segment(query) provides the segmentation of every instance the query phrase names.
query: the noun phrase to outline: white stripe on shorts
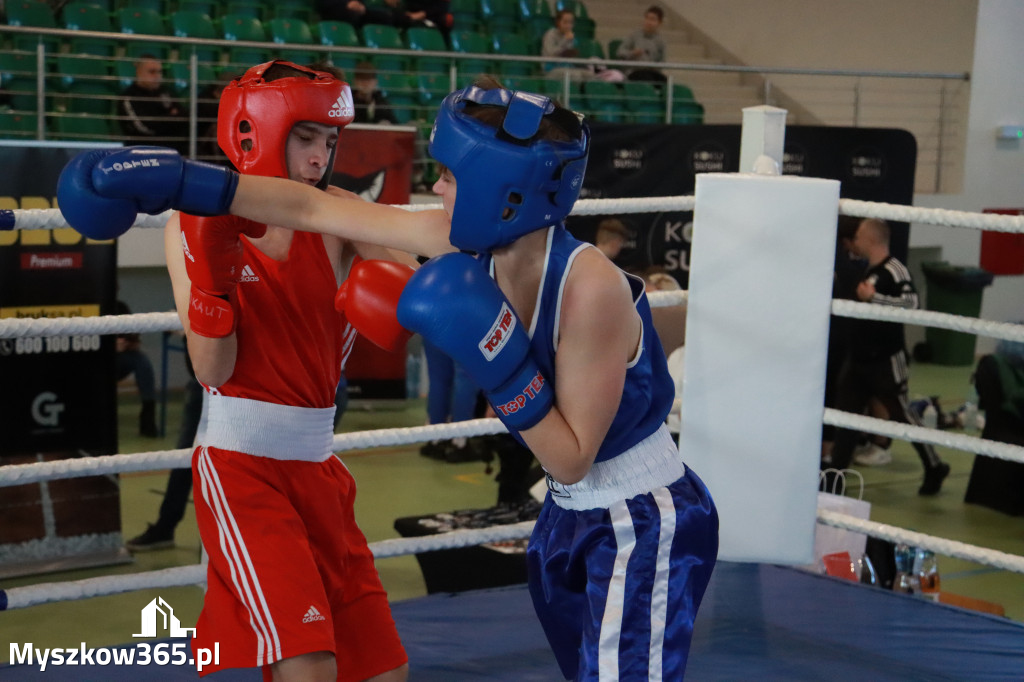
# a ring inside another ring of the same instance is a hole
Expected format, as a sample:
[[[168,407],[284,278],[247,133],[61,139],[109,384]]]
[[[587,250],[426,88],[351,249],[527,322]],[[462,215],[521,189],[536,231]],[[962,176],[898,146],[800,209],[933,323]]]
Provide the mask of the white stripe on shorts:
[[[256,667],[270,664],[282,659],[281,644],[278,634],[248,552],[230,508],[220,480],[207,448],[202,447],[198,459],[200,477],[203,493],[217,522],[221,550],[229,566],[236,593],[249,613],[250,625],[255,633],[258,645]]]
[[[599,682],[617,682],[619,678],[619,650],[624,608],[627,565],[635,544],[635,532],[626,501],[619,501],[609,507],[610,516],[616,539],[617,552],[609,584],[599,637],[598,666]]]
[[[654,581],[651,597],[651,635],[649,659],[649,682],[658,682],[662,681],[664,639],[667,621],[669,579],[670,575],[670,554],[676,526],[676,511],[671,492],[667,488],[663,487],[653,491],[653,496],[659,510],[660,530]]]

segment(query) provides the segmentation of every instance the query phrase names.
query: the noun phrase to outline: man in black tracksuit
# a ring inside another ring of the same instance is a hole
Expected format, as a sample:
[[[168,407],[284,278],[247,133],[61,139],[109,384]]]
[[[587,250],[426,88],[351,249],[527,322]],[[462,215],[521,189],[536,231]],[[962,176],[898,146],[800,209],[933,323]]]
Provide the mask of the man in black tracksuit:
[[[904,330],[901,323],[872,320],[850,319],[849,324],[849,346],[838,379],[836,408],[843,411],[863,415],[871,398],[875,396],[885,407],[891,421],[922,426],[920,418],[908,405],[908,356],[905,349]],[[875,219],[863,219],[859,224],[852,239],[846,242],[852,254],[868,259],[868,268],[856,288],[856,298],[860,301],[912,309],[919,308],[919,299],[906,266],[889,253],[890,230],[886,222]],[[913,442],[924,467],[924,480],[918,491],[920,495],[937,495],[950,469],[930,444]],[[837,431],[831,466],[840,470],[849,467],[858,438],[858,431],[841,428]]]
[[[163,64],[155,56],[146,54],[139,57],[136,63],[136,77],[132,84],[122,92],[118,105],[119,123],[127,145],[155,145],[171,147],[184,155],[188,155],[188,123],[183,110],[163,81]]]

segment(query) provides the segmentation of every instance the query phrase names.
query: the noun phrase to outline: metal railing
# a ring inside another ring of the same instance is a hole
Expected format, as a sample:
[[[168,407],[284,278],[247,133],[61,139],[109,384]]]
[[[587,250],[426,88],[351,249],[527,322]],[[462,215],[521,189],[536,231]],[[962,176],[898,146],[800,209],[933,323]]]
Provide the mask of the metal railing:
[[[483,63],[513,86],[543,91],[595,119],[636,123],[678,123],[737,124],[743,107],[765,102],[790,110],[790,124],[902,127],[913,133],[918,142],[917,192],[957,191],[962,178],[968,73],[856,71],[674,63],[648,63],[594,59],[558,59],[578,69],[628,70],[647,67],[660,69],[668,78],[663,86],[652,88],[626,83],[612,87],[589,87],[565,74],[559,79],[545,78],[544,66],[551,58],[488,54],[186,38],[0,25],[4,42],[36,40],[35,50],[0,48],[0,96],[7,96],[8,111],[0,111],[0,138],[123,140],[115,111],[120,92],[134,79],[134,69],[128,46],[152,45],[154,53],[168,54],[164,61],[173,89],[188,107],[187,135],[161,142],[185,148],[193,158],[216,159],[215,119],[205,111],[214,110],[220,85],[252,63],[232,63],[232,55],[243,49],[270,58],[282,57],[332,63],[349,73],[359,59],[370,57],[378,63],[378,79],[401,122],[417,126],[422,132],[414,165],[414,183],[428,182],[431,168],[423,143],[442,95],[471,81]],[[117,46],[114,56],[102,57],[69,53],[73,41],[103,40]],[[716,86],[707,74],[732,74],[738,85]],[[220,50],[221,57],[215,61],[198,60],[197,51]],[[88,60],[105,62],[107,69],[79,68]]]

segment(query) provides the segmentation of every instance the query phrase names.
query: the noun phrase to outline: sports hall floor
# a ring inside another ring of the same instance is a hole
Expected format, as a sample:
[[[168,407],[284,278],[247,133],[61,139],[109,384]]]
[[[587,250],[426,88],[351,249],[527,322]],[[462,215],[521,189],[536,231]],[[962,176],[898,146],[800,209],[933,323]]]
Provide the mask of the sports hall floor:
[[[394,519],[457,509],[490,507],[496,502],[497,484],[481,463],[448,464],[422,458],[413,446],[350,452],[343,457],[359,484],[356,514],[370,542],[399,536],[393,528]],[[940,450],[953,469],[940,495],[928,499],[915,494],[921,478],[920,463],[909,444],[898,442],[893,447],[894,461],[886,467],[861,469],[866,481],[864,495],[871,503],[873,520],[1024,556],[1024,520],[962,502],[973,456],[954,450]],[[126,644],[139,624],[139,609],[158,594],[168,601],[186,626],[195,620],[201,604],[201,592],[194,587],[152,590],[72,602],[63,602],[0,613],[0,643],[31,642],[38,648],[75,646],[81,641],[92,647]],[[1024,576],[941,556],[942,590],[1001,604],[1009,619],[1024,623]],[[191,508],[178,529],[177,548],[138,554],[131,564],[5,580],[0,587],[7,588],[40,582],[73,580],[113,573],[132,573],[194,563],[199,559],[199,543]],[[126,537],[134,536],[155,519],[167,472],[122,475],[121,480],[122,527]],[[351,404],[342,422],[342,431],[421,425],[426,415],[422,399],[393,404]],[[939,395],[948,410],[963,402],[972,368],[917,364],[911,367],[911,397]],[[162,439],[143,439],[137,436],[138,402],[130,395],[121,395],[119,410],[120,450],[126,453],[172,448],[180,410],[180,396],[172,396],[168,411],[169,434]],[[377,567],[394,603],[426,595],[426,588],[416,559],[410,556],[380,560]],[[0,648],[0,664],[9,660],[8,646]],[[702,679],[744,679],[743,673],[723,677],[709,676]],[[444,642],[444,631],[437,633],[438,642]],[[485,676],[450,679],[493,679]],[[1024,679],[1024,661],[1018,671]],[[501,613],[491,614],[500,621]]]

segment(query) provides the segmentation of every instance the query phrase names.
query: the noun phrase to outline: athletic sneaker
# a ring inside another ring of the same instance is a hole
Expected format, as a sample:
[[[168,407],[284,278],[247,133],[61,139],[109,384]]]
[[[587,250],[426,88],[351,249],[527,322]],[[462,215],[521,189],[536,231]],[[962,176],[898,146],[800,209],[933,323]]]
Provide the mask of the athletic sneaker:
[[[864,466],[884,466],[892,462],[892,456],[889,450],[872,443],[863,448],[858,448],[853,455],[853,461],[857,464]]]
[[[173,536],[173,532],[169,533],[162,531],[152,524],[148,524],[147,530],[126,543],[126,547],[133,552],[154,550],[171,548],[175,545]]]
[[[924,481],[919,490],[919,495],[928,496],[937,494],[941,489],[942,484],[944,480],[950,473],[950,467],[948,463],[941,463],[935,467],[927,469],[924,476]]]

